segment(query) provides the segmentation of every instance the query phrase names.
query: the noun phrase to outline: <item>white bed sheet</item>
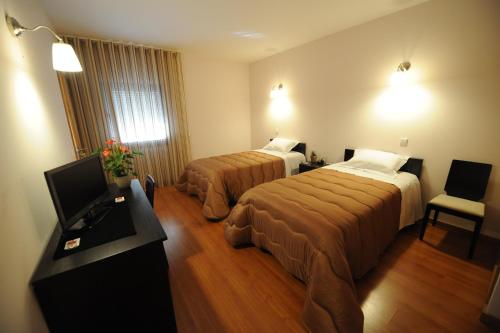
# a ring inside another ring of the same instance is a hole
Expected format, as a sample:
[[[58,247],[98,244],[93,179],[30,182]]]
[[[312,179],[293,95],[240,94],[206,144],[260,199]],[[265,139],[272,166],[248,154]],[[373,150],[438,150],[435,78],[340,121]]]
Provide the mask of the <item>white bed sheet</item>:
[[[299,164],[306,161],[305,155],[299,152],[292,151],[287,153],[262,149],[258,149],[254,151],[256,151],[279,157],[283,159],[285,163],[285,171],[287,177],[293,175],[298,174]]]
[[[394,176],[372,170],[356,168],[346,165],[344,161],[326,166],[323,168],[331,169],[360,176],[374,179],[396,185],[401,191],[402,200],[401,204],[400,223],[399,228],[400,230],[406,226],[413,224],[423,217],[423,213],[420,182],[416,176],[410,173],[404,172],[400,172],[394,175]]]

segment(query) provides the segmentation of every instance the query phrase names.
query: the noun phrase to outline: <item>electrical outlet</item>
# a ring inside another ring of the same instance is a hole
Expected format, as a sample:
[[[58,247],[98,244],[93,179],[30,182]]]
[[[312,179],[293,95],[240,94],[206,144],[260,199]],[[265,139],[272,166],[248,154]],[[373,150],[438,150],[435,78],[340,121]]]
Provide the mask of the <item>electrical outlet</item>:
[[[400,146],[403,147],[407,147],[408,145],[408,138],[404,137],[400,138]]]

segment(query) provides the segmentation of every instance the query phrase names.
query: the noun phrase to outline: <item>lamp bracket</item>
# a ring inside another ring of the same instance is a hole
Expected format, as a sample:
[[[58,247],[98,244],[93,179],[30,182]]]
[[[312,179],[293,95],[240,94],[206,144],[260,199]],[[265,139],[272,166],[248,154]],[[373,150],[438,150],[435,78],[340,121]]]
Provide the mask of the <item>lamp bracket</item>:
[[[6,23],[8,27],[9,30],[13,36],[18,37],[23,33],[26,31],[36,31],[40,29],[44,29],[49,31],[59,42],[63,41],[61,37],[60,37],[50,28],[46,26],[42,25],[37,26],[33,28],[27,28],[21,25],[15,18],[8,15],[5,16]]]
[[[411,66],[411,63],[407,61],[400,63],[397,68],[397,71],[401,72],[405,72],[409,70]]]
[[[27,30],[27,28],[23,27],[16,19],[10,16],[6,15],[5,18],[8,28],[12,35],[16,37],[20,36],[23,32]]]

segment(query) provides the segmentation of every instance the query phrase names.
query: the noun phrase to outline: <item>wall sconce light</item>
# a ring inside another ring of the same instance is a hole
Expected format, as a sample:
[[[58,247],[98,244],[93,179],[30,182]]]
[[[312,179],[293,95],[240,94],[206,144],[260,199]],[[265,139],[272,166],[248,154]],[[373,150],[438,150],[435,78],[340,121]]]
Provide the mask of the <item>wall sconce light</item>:
[[[375,111],[383,118],[390,121],[412,121],[426,112],[430,110],[430,106],[432,101],[432,97],[428,90],[419,83],[419,70],[418,66],[410,71],[411,63],[407,61],[399,64],[391,74],[390,79],[390,85],[384,89],[376,100],[375,107]]]
[[[279,82],[279,84],[272,87],[270,95],[271,99],[271,104],[270,106],[273,117],[278,120],[282,120],[288,118],[291,112],[292,106],[290,101],[288,97],[288,94],[283,84]]]
[[[27,28],[23,26],[13,17],[6,15],[5,19],[8,27],[13,36],[17,37],[21,36],[24,32],[28,31],[29,32],[43,29],[47,30],[59,41],[52,44],[52,53],[53,69],[57,71],[68,72],[81,72],[82,68],[77,56],[72,46],[63,42],[62,38],[57,35],[52,29],[46,26],[40,25],[33,28]]]
[[[408,72],[411,66],[410,62],[405,61],[401,63],[397,66],[397,70],[392,74],[390,82],[391,82],[391,85],[402,85],[406,84],[410,81],[409,76],[407,72]]]
[[[279,84],[272,87],[270,95],[271,99],[274,99],[278,97],[283,94],[284,90],[283,88],[283,84],[281,83],[279,83]]]

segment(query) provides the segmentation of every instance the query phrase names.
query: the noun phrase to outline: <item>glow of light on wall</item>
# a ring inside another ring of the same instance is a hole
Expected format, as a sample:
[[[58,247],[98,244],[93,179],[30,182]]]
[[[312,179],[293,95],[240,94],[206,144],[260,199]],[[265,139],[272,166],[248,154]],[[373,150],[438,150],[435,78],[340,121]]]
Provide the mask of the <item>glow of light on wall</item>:
[[[412,68],[411,70],[404,72],[397,71],[392,74],[389,81],[389,85],[376,100],[375,111],[382,119],[389,121],[405,121],[414,120],[421,116],[428,111],[431,104],[431,95],[418,81],[420,77],[420,73],[415,69]]]
[[[278,87],[273,87],[270,94],[271,100],[270,110],[273,117],[278,120],[282,120],[287,118],[290,116],[292,109],[292,105],[289,99],[287,90],[281,83]]]
[[[38,137],[46,132],[44,115],[41,100],[35,87],[29,77],[24,72],[20,72],[15,76],[14,86],[16,101],[20,115],[22,118],[22,123],[26,130],[28,135],[32,137],[34,136]]]
[[[21,66],[25,65],[25,61],[26,62],[24,58],[23,51],[21,48],[20,43],[17,42],[17,40],[10,40],[8,45],[6,47],[11,53],[10,60],[14,62],[16,66]]]

